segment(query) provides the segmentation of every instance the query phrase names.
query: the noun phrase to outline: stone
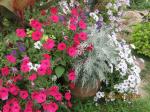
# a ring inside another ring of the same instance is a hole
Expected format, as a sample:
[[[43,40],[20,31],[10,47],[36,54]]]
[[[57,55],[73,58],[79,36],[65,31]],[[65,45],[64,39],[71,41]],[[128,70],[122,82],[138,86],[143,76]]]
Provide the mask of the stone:
[[[132,26],[143,21],[143,16],[137,11],[125,11],[123,14],[123,15],[120,21],[121,26],[122,30],[130,32],[132,32],[132,30],[131,26]]]

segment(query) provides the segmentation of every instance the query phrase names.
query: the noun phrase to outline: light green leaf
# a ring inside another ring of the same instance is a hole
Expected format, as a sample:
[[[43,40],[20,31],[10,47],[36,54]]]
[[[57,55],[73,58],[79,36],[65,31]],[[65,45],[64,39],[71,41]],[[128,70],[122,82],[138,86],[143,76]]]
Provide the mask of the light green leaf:
[[[62,76],[65,71],[65,68],[61,66],[58,66],[55,68],[55,72],[58,78]]]

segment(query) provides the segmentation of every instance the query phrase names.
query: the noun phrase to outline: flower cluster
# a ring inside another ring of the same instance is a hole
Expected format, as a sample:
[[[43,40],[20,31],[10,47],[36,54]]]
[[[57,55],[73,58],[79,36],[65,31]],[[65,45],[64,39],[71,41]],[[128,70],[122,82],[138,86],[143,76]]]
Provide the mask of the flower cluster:
[[[99,92],[103,91],[105,92],[105,101],[113,101],[118,98],[124,99],[124,100],[126,99],[125,96],[133,94],[138,95],[138,87],[141,81],[140,76],[141,69],[136,65],[136,60],[135,56],[132,55],[130,45],[127,44],[125,40],[122,40],[124,39],[118,41],[116,32],[117,32],[121,31],[120,22],[120,17],[121,17],[123,12],[123,8],[130,5],[129,2],[129,0],[117,0],[113,3],[108,3],[106,7],[108,9],[107,13],[109,17],[111,28],[112,26],[112,31],[109,36],[111,40],[111,42],[115,44],[117,53],[117,62],[116,64],[112,63],[108,63],[111,68],[111,75],[116,75],[114,76],[107,76],[110,78],[107,78],[104,82],[104,87],[101,88]],[[112,90],[108,91],[110,92],[106,92],[103,90],[105,90],[104,88],[110,87],[110,83],[114,77],[118,79],[118,82],[116,79],[113,83],[113,85],[111,85]],[[103,98],[99,98],[98,96],[97,94],[94,99],[94,101],[98,102],[98,101]],[[113,15],[116,14],[118,15]],[[118,77],[120,78],[117,78]]]
[[[65,1],[59,2],[60,8],[53,6],[46,11],[42,10],[40,15],[43,16],[47,19],[45,21],[31,18],[29,24],[29,28],[17,28],[14,36],[15,40],[12,44],[12,47],[9,47],[9,50],[5,52],[4,62],[1,63],[2,67],[0,69],[1,76],[0,81],[0,99],[6,102],[2,102],[2,108],[3,112],[21,112],[19,111],[28,112],[55,112],[59,110],[59,106],[63,106],[68,109],[72,107],[71,99],[72,97],[71,93],[69,89],[74,87],[74,83],[71,82],[76,79],[76,75],[74,70],[72,67],[72,63],[74,62],[74,58],[77,54],[77,46],[82,42],[87,40],[88,36],[85,31],[87,27],[86,18],[87,18],[84,11],[78,2],[71,1],[69,4]],[[65,83],[61,83],[57,80],[60,80]]]
[[[116,32],[121,31],[120,17],[121,17],[123,13],[123,9],[127,6],[130,6],[130,0],[115,0],[115,2],[111,3],[113,2],[109,2],[106,6],[107,11],[108,19],[110,22],[111,27],[116,29],[115,30]]]

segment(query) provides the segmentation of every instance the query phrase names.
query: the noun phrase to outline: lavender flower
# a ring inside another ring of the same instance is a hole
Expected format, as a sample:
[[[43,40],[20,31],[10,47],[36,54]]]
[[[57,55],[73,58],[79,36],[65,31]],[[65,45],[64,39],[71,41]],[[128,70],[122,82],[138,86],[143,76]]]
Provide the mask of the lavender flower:
[[[16,50],[12,50],[11,54],[14,56],[18,55],[17,54],[17,51]]]
[[[18,42],[17,45],[18,48],[20,52],[25,52],[26,48],[24,44],[22,42]]]

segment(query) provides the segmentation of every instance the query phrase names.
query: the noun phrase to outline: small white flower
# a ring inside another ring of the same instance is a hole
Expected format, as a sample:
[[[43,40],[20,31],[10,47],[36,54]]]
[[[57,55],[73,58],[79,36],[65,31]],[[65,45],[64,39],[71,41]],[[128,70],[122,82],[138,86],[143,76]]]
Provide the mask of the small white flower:
[[[43,44],[39,41],[38,41],[34,43],[34,48],[39,49],[41,49],[42,45]]]
[[[112,3],[110,1],[106,6],[107,10],[108,9],[112,7]]]
[[[115,3],[113,6],[116,11],[118,10],[118,7]]]
[[[105,96],[104,92],[97,92],[96,95],[96,97],[101,98]]]
[[[31,71],[33,68],[33,64],[30,62],[27,64]]]
[[[95,13],[91,12],[89,15],[96,21],[100,20],[99,19],[99,18]]]
[[[56,82],[55,81],[57,80],[57,76],[55,75],[52,76],[52,81]]]
[[[35,64],[33,68],[33,70],[37,71],[37,70],[40,66],[40,64]]]
[[[133,75],[129,75],[128,78],[129,81],[134,82],[136,79],[137,78]]]
[[[99,10],[97,9],[93,12],[96,14],[100,13],[99,12]]]
[[[113,14],[111,10],[108,10],[107,13],[108,15],[112,16]]]
[[[95,96],[94,99],[95,103],[96,102],[98,101],[98,97]]]

